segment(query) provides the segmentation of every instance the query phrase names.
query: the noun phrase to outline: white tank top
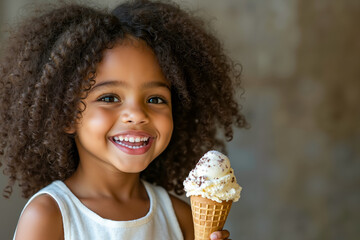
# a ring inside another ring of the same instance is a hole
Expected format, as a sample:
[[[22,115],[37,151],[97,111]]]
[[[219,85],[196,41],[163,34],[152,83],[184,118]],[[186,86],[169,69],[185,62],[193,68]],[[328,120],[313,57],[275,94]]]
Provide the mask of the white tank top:
[[[150,209],[146,216],[135,220],[125,221],[116,221],[103,218],[83,205],[80,200],[76,197],[64,183],[60,181],[56,181],[51,184],[40,191],[30,198],[24,208],[37,196],[41,194],[49,194],[57,203],[61,212],[62,217],[65,240],[96,240],[145,239],[156,239],[173,240],[183,239],[182,233],[178,222],[169,196],[165,189],[161,187],[152,185],[144,181],[143,182],[150,200]]]

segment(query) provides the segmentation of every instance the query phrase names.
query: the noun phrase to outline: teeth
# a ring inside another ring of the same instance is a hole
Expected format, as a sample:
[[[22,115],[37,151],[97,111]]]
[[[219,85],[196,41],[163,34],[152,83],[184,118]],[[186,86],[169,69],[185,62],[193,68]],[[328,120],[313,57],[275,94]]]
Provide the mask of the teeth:
[[[116,142],[119,144],[128,148],[133,149],[137,149],[142,148],[146,146],[146,143],[142,144],[144,145],[138,146],[130,146],[122,142]]]
[[[139,143],[140,142],[144,142],[148,141],[149,137],[130,137],[124,136],[126,137],[122,136],[118,136],[114,137],[115,142],[116,141],[119,141],[124,142],[122,141],[134,143],[135,142]]]

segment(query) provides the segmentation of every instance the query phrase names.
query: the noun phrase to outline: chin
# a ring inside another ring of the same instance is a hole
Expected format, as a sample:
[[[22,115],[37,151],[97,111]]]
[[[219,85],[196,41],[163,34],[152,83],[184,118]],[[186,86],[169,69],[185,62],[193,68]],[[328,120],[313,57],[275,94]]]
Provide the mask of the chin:
[[[150,163],[146,164],[147,163],[142,163],[138,164],[134,163],[126,166],[123,165],[116,168],[119,168],[117,169],[125,173],[139,173],[143,171],[148,167]]]

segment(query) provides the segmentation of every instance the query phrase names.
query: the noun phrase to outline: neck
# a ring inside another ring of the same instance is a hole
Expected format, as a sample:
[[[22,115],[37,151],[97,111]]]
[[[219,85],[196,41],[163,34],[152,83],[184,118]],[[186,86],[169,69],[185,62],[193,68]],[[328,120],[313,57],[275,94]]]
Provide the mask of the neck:
[[[72,192],[80,198],[93,197],[100,197],[98,196],[115,198],[121,200],[128,200],[132,198],[143,197],[146,192],[140,180],[140,173],[125,173],[109,169],[105,169],[99,166],[94,166],[90,164],[86,165],[80,161],[79,165],[77,169],[73,175],[64,182],[70,188]]]

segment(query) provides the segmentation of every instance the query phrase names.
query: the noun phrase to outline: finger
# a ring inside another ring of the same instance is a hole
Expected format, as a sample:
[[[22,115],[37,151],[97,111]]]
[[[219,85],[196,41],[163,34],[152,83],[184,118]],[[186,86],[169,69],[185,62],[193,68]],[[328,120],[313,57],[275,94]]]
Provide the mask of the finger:
[[[210,237],[212,240],[221,239],[227,239],[229,236],[230,235],[229,231],[225,230],[221,230],[223,231],[219,231],[213,232],[210,236]]]

